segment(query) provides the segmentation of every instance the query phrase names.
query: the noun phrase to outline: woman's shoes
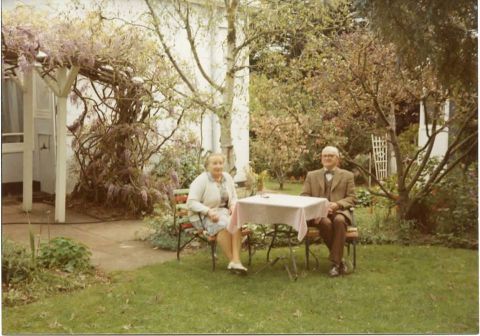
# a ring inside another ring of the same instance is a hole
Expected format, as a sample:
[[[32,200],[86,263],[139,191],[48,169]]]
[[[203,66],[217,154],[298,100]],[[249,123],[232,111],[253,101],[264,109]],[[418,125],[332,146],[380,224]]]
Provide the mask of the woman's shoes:
[[[227,269],[239,274],[246,275],[247,273],[247,268],[246,268],[240,263],[230,262],[227,267]]]

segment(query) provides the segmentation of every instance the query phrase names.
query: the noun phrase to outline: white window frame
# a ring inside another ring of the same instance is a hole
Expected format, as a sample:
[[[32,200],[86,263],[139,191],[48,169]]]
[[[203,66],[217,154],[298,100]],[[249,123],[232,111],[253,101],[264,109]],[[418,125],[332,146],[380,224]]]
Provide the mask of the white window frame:
[[[2,140],[2,154],[17,153],[22,153],[24,150],[24,142],[3,143],[3,139],[4,137],[13,136],[17,136],[21,135],[23,139],[24,133],[25,132],[15,132],[17,133],[11,132],[13,133],[3,133],[1,134]],[[18,79],[13,77],[8,77],[5,79],[14,81],[19,85],[21,89],[22,95],[24,94],[22,86]]]

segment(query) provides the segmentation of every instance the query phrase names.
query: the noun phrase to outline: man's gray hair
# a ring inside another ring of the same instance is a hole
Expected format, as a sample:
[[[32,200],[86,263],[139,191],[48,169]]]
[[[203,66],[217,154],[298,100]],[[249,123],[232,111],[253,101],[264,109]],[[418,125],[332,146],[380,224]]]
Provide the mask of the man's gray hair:
[[[326,154],[327,153],[337,155],[335,156],[340,157],[340,153],[338,149],[339,148],[337,148],[333,146],[327,146],[323,148],[322,153],[322,154]]]

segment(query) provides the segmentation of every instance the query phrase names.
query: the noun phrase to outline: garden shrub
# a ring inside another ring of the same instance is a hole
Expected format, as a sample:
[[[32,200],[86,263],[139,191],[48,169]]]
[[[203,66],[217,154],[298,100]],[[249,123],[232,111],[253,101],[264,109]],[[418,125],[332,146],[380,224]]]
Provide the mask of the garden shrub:
[[[30,253],[28,252],[26,248],[9,240],[2,240],[2,283],[6,285],[15,284],[25,281],[29,281],[32,279],[35,266],[32,262]]]
[[[169,199],[165,198],[162,202],[157,203],[152,214],[144,218],[144,221],[149,228],[153,229],[153,233],[146,239],[154,246],[163,249],[174,251],[177,249],[178,237],[178,228],[174,224],[173,208]],[[188,240],[186,235],[182,235],[182,244]]]
[[[108,278],[98,272],[90,272],[91,267],[88,260],[89,252],[81,245],[65,238],[55,238],[52,245],[44,244],[39,251],[41,257],[32,260],[31,251],[17,242],[6,240],[2,240],[2,303],[6,306],[15,306],[30,303],[58,292],[65,292],[84,288],[91,284],[99,282],[109,282]],[[68,258],[72,258],[75,262],[69,264]],[[53,266],[63,263],[63,267]]]
[[[155,165],[152,171],[153,174],[160,177],[167,177],[171,179],[176,188],[188,188],[193,180],[204,171],[203,163],[204,157],[201,152],[201,147],[194,135],[190,132],[183,135],[183,137],[172,141],[171,145],[164,146],[159,154],[159,160]]]
[[[153,246],[160,248],[174,251],[177,249],[178,229],[174,224],[174,216],[172,204],[173,189],[188,188],[193,180],[204,171],[203,162],[207,153],[203,154],[201,147],[195,135],[191,132],[186,132],[180,137],[175,138],[170,145],[164,146],[159,154],[159,160],[154,166],[151,173],[156,176],[164,178],[168,187],[168,191],[159,200],[154,206],[152,213],[144,218],[144,221],[149,228],[153,229],[153,233],[147,238]],[[182,243],[186,241],[188,237],[182,237]]]
[[[371,205],[372,203],[372,196],[370,192],[366,189],[361,187],[357,187],[355,191],[356,195],[356,206],[361,207],[366,207]]]
[[[443,239],[449,246],[456,241],[464,245],[468,241],[477,241],[478,225],[478,177],[476,164],[468,167],[455,167],[444,179],[436,189],[431,194],[427,199],[426,203],[430,210],[430,214],[429,219],[435,227],[435,232],[439,239]]]
[[[49,242],[41,245],[40,248],[38,258],[38,263],[44,267],[49,268],[56,268],[66,272],[87,271],[92,268],[90,261],[91,252],[89,250],[86,246],[71,239],[63,237],[56,237]]]

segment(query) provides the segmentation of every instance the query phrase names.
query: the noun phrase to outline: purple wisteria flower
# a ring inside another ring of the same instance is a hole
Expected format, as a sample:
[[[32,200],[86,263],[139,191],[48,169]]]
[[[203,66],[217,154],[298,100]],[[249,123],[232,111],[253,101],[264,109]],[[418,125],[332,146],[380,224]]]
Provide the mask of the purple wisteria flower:
[[[179,185],[179,180],[177,172],[174,170],[172,170],[170,175],[172,180],[174,184],[174,185],[178,187]]]

